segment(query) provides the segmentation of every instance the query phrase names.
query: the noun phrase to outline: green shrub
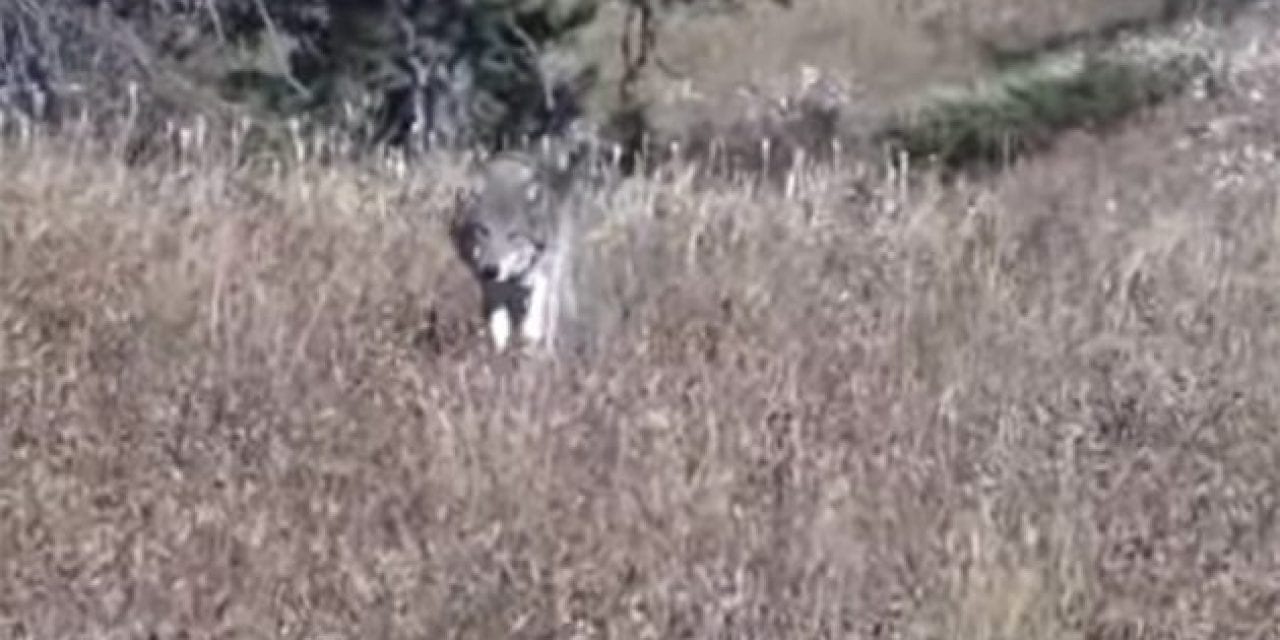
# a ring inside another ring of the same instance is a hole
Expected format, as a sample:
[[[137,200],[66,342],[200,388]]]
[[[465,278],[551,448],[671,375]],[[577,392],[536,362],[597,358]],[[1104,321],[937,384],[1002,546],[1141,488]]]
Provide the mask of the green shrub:
[[[948,169],[1004,162],[1050,143],[1054,135],[1071,128],[1103,126],[1154,102],[1180,87],[1188,77],[1185,64],[1150,65],[1113,57],[1080,54],[1013,70],[998,77],[992,84],[966,93],[939,96],[885,128],[878,136],[915,157],[929,158]]]

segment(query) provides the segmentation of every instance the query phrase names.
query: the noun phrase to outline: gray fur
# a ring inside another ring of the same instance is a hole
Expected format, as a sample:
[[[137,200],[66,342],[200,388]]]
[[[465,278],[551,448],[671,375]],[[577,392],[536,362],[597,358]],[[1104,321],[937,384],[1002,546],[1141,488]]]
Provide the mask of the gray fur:
[[[521,153],[503,153],[489,160],[481,170],[477,187],[459,198],[458,211],[451,232],[455,248],[481,287],[484,313],[495,348],[503,351],[512,337],[520,337],[528,346],[554,350],[566,315],[572,308],[571,245],[575,204],[570,175],[562,168],[550,166],[535,156]]]

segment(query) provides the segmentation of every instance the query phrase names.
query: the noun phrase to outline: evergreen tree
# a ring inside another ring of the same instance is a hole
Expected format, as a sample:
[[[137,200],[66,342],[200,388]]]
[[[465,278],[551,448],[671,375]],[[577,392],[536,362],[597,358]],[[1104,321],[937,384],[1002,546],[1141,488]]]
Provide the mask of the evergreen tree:
[[[561,132],[579,113],[580,98],[594,76],[589,66],[561,75],[548,68],[548,54],[595,17],[598,0],[279,0],[236,0],[239,4],[226,12],[230,29],[237,40],[290,39],[284,72],[276,75],[244,70],[229,75],[229,83],[242,94],[255,91],[269,96],[265,102],[282,113],[310,112],[332,120],[354,105],[366,105],[358,120],[371,123],[370,140],[381,144],[426,146],[430,144],[504,146],[519,140]]]

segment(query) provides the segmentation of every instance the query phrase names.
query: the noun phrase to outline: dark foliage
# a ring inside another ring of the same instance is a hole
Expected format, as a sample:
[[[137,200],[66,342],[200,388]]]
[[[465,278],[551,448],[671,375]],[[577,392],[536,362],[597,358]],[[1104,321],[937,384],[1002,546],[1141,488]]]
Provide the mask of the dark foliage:
[[[322,122],[342,125],[368,142],[418,146],[434,144],[504,146],[519,140],[560,133],[580,114],[580,98],[595,77],[591,66],[551,65],[547,55],[595,17],[600,0],[223,0],[213,1],[15,0],[0,7],[0,95],[30,111],[53,102],[68,86],[92,84],[93,100],[104,104],[103,96],[122,96],[129,82],[139,81],[147,98],[170,98],[155,80],[167,70],[195,85],[206,79],[186,66],[200,52],[207,77],[210,58],[215,61],[217,92],[225,101],[247,104],[264,114],[313,117]],[[208,111],[210,97],[202,96],[183,105],[190,111]],[[245,63],[245,51],[258,51],[273,64]]]
[[[331,120],[361,104],[356,119],[370,142],[421,147],[434,144],[504,146],[518,140],[560,133],[579,114],[580,97],[592,79],[591,69],[558,75],[546,67],[546,54],[595,17],[598,0],[555,1],[473,0],[315,0],[300,2],[237,2],[227,6],[224,26],[233,42],[252,43],[270,39],[268,45],[283,50],[285,37],[290,43],[283,72],[274,75],[255,70],[237,70],[228,75],[227,86],[239,98],[256,96],[274,110],[285,113],[310,112]]]

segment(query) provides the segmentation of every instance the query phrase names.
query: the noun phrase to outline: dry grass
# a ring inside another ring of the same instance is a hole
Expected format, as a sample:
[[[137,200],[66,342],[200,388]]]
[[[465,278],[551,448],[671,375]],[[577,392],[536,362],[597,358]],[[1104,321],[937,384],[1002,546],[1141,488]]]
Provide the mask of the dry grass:
[[[621,224],[592,248],[608,259],[596,300],[627,309],[591,360],[550,364],[488,357],[474,322],[475,293],[444,244],[440,218],[460,172],[442,157],[404,177],[377,165],[234,167],[214,151],[193,160],[126,169],[84,140],[40,139],[0,147],[0,632],[13,638],[570,638],[1259,638],[1280,632],[1280,542],[1275,530],[1280,473],[1280,324],[1280,198],[1279,117],[1259,96],[1279,90],[1277,49],[1243,46],[1217,100],[1172,103],[1109,141],[1081,136],[985,185],[910,184],[849,167],[805,169],[789,198],[729,183],[695,191],[679,176],[630,180],[607,205]],[[1273,20],[1236,39],[1243,44],[1275,27]]]
[[[805,0],[786,10],[769,1],[745,2],[741,13],[671,12],[661,32],[659,56],[664,68],[650,73],[642,94],[652,102],[652,117],[661,130],[680,131],[708,118],[720,122],[741,117],[758,106],[758,98],[741,100],[744,87],[769,96],[793,94],[799,69],[809,66],[858,95],[858,109],[877,111],[909,99],[923,89],[941,83],[963,82],[985,73],[991,48],[1021,50],[1068,35],[1106,29],[1114,25],[1159,16],[1169,0],[970,0],[894,0],[887,2],[836,0]],[[603,88],[614,88],[622,72],[618,44],[624,19],[619,8],[610,4],[597,25],[584,37],[584,46],[602,66]],[[612,94],[596,95],[597,109],[607,110],[612,103]]]
[[[601,66],[601,81],[590,98],[589,110],[601,116],[626,114],[607,128],[615,137],[639,143],[637,126],[649,134],[647,155],[684,154],[720,172],[744,169],[776,175],[789,171],[798,154],[810,160],[850,153],[868,160],[889,144],[904,146],[949,166],[1002,162],[1054,135],[1061,126],[1109,126],[1199,74],[1181,63],[1214,56],[1202,47],[1205,21],[1215,24],[1249,7],[1254,1],[1144,0],[1109,2],[1087,0],[1011,2],[1007,0],[859,2],[810,0],[786,10],[769,1],[745,3],[739,12],[676,7],[661,14],[656,55],[635,91],[641,110],[618,110],[617,87],[623,74],[619,47],[625,15],[620,2],[609,5],[578,46]],[[1134,52],[1154,39],[1182,52]]]

